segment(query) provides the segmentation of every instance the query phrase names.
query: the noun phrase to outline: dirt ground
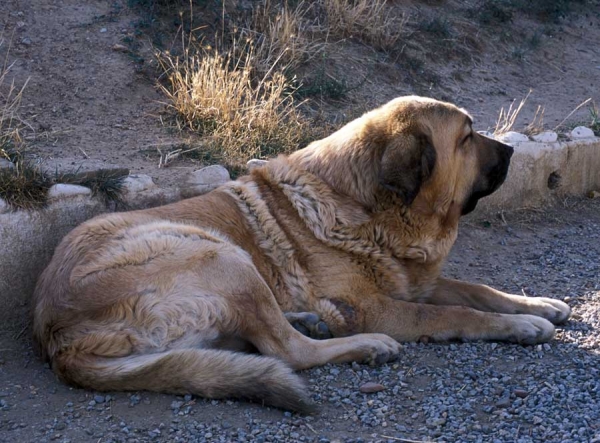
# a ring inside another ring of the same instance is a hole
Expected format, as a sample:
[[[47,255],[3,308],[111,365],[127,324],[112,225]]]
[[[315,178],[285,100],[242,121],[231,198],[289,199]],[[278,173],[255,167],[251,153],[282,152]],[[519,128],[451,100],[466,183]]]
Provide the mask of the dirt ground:
[[[302,372],[319,406],[319,415],[306,418],[244,402],[214,401],[141,392],[135,393],[114,392],[101,394],[64,386],[33,354],[28,331],[0,331],[0,442],[38,442],[249,441],[368,441],[405,441],[401,439],[448,441],[478,441],[450,428],[451,418],[468,424],[469,429],[487,429],[482,441],[575,441],[587,442],[600,435],[600,404],[598,371],[600,360],[600,201],[587,199],[569,207],[505,214],[504,221],[498,218],[473,218],[464,221],[458,240],[445,271],[446,276],[482,283],[513,292],[536,296],[543,295],[567,300],[573,309],[573,318],[559,329],[556,337],[547,348],[504,344],[429,344],[407,345],[399,361],[379,368],[357,365],[338,365]],[[527,412],[543,414],[545,426],[549,429],[552,420],[574,423],[586,416],[585,434],[573,440],[560,434],[536,438],[534,432],[541,424],[527,417]],[[532,406],[526,407],[523,415],[502,416],[500,406],[505,390],[519,387],[531,390]],[[448,409],[448,423],[440,428],[432,427],[430,407],[456,395],[464,395],[456,410]],[[379,406],[385,408],[384,419],[368,422],[358,418],[360,409],[373,409]],[[385,384],[386,391],[378,394],[360,394],[357,387],[368,380]],[[544,403],[544,385],[562,389],[562,382],[566,387]],[[502,425],[512,424],[525,439],[518,440],[513,432],[503,436]],[[482,387],[472,391],[465,374],[470,374]],[[264,438],[273,429],[282,429],[281,439]],[[336,404],[340,391],[353,401]],[[467,416],[462,417],[468,404],[473,405]],[[248,441],[238,437],[246,432]]]
[[[158,149],[168,150],[181,144],[185,136],[163,125],[165,114],[164,98],[156,87],[156,63],[153,57],[152,35],[140,26],[147,14],[143,6],[131,9],[127,0],[104,1],[48,0],[5,0],[0,11],[0,35],[4,40],[0,55],[8,54],[8,64],[13,63],[10,77],[18,87],[28,81],[23,97],[21,117],[29,125],[28,138],[31,152],[41,159],[49,170],[86,170],[101,166],[129,167],[133,173],[150,174],[160,186],[171,186],[185,173],[200,166],[190,160],[177,162],[164,169],[158,169]],[[600,73],[600,8],[582,7],[558,24],[523,16],[515,16],[511,25],[502,25],[497,28],[485,28],[472,18],[480,3],[473,1],[389,2],[409,18],[398,52],[389,54],[378,52],[352,39],[341,41],[330,40],[326,50],[327,74],[359,86],[339,101],[313,99],[312,108],[324,112],[328,121],[340,123],[396,96],[411,94],[427,95],[451,101],[463,106],[475,116],[477,129],[485,130],[494,125],[500,109],[533,90],[518,126],[532,119],[537,104],[545,107],[545,123],[548,128],[556,127],[578,104],[589,98],[600,104],[600,90],[597,86]],[[569,124],[590,120],[586,106],[568,120]],[[434,29],[422,30],[434,15],[448,21]],[[114,45],[134,42],[136,53],[112,49]],[[178,27],[167,20],[163,28],[175,32]],[[201,2],[215,9],[218,2]],[[308,74],[319,67],[307,66]]]
[[[400,362],[381,368],[345,365],[309,371],[303,373],[322,411],[317,416],[305,418],[247,403],[198,399],[146,393],[95,393],[64,386],[34,355],[27,331],[0,330],[0,442],[79,442],[206,441],[243,441],[405,441],[423,439],[442,441],[476,441],[447,424],[431,423],[431,398],[442,401],[439,386],[448,386],[454,396],[472,405],[466,422],[483,440],[524,441],[593,441],[600,431],[600,398],[596,386],[600,361],[599,317],[600,303],[600,203],[588,199],[541,212],[535,211],[506,214],[505,220],[474,218],[466,220],[445,272],[449,276],[487,284],[516,293],[550,296],[569,301],[575,313],[547,349],[498,344],[433,344],[408,346]],[[149,37],[137,34],[140,9],[130,9],[125,0],[3,0],[0,13],[1,56],[6,54],[16,86],[25,85],[21,114],[29,129],[26,133],[31,153],[43,161],[48,169],[66,171],[116,166],[152,176],[159,186],[174,186],[183,174],[201,166],[190,159],[158,169],[158,150],[180,145],[184,136],[163,124],[166,119],[164,99],[157,87]],[[552,129],[589,96],[600,105],[600,9],[580,12],[554,26],[518,16],[509,32],[531,33],[535,27],[550,29],[533,50],[495,41],[460,9],[476,3],[455,1],[391,2],[416,18],[442,12],[467,34],[427,43],[423,31],[408,31],[405,44],[424,59],[422,67],[374,51],[353,40],[330,44],[331,74],[365,81],[345,99],[320,104],[334,123],[398,96],[415,93],[453,101],[474,114],[478,130],[492,127],[500,109],[534,89],[519,125],[531,119],[538,104],[545,107],[545,123]],[[487,407],[499,408],[505,390],[514,388],[529,375],[556,374],[560,367],[581,371],[582,380],[565,380],[567,394],[552,401],[539,400],[548,417],[580,423],[581,438],[571,440],[549,425],[543,430],[526,413],[508,419]],[[493,390],[472,392],[464,389],[464,364],[471,364],[469,372],[487,374],[494,366],[501,375],[492,377]],[[387,391],[371,396],[356,393],[364,381],[384,382]],[[141,48],[134,54],[112,49],[129,37],[138,40]],[[385,404],[383,415],[371,422],[361,419],[374,404]],[[335,399],[341,389],[350,392],[350,407]],[[262,436],[265,428],[282,429],[281,439]],[[589,119],[585,107],[569,119],[570,123]],[[517,429],[516,434],[505,434],[506,422]],[[388,374],[403,373],[402,382]],[[461,421],[462,411],[451,409]]]

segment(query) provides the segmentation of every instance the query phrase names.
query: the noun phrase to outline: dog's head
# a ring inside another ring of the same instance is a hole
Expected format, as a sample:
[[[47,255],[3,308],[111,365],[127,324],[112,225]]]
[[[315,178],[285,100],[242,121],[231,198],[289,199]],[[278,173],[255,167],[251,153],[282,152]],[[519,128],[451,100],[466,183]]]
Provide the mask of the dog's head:
[[[502,184],[506,176],[513,148],[474,132],[472,118],[463,110],[451,104],[431,99],[411,96],[398,98],[350,123],[326,139],[314,143],[305,150],[297,152],[296,158],[327,181],[336,189],[369,206],[382,194],[393,192],[407,207],[413,205],[440,213],[449,211],[451,207],[462,216],[474,210],[479,199],[492,193]]]
[[[474,210],[479,199],[493,193],[505,180],[513,150],[510,146],[486,137],[474,131],[472,118],[464,111],[451,104],[417,97],[404,97],[392,101],[371,114],[375,123],[372,127],[377,133],[383,129],[385,135],[381,153],[379,180],[383,187],[396,193],[406,205],[411,205],[419,194],[432,205],[446,206],[451,203],[458,204],[463,215]],[[387,128],[377,125],[382,122],[387,122]]]

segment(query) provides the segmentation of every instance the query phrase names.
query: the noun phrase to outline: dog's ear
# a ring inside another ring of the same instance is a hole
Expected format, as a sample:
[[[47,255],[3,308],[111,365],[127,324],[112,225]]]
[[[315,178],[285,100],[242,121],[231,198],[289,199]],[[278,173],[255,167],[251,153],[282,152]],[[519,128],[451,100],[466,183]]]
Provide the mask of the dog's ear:
[[[383,187],[397,194],[406,206],[410,205],[416,197],[422,185],[432,175],[436,160],[436,152],[434,146],[425,134],[408,134],[396,137],[388,143],[382,157],[380,171],[380,182]]]

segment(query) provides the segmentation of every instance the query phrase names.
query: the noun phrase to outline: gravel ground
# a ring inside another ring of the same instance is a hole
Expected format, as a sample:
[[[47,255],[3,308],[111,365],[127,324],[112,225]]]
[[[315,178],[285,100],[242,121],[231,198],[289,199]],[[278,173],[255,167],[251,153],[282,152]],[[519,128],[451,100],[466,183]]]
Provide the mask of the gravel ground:
[[[260,442],[372,442],[440,441],[454,442],[600,442],[600,200],[588,200],[542,212],[525,211],[505,215],[504,221],[496,217],[467,219],[445,272],[447,276],[489,284],[510,292],[555,297],[568,302],[573,309],[573,318],[559,329],[553,342],[535,347],[493,343],[406,344],[399,362],[376,368],[360,365],[332,365],[304,372],[314,398],[322,407],[318,415],[306,417],[242,402],[210,400],[145,393],[96,393],[67,387],[56,380],[49,369],[35,358],[26,332],[2,331],[0,335],[0,442],[224,442],[237,441]],[[361,389],[380,392],[362,393]]]

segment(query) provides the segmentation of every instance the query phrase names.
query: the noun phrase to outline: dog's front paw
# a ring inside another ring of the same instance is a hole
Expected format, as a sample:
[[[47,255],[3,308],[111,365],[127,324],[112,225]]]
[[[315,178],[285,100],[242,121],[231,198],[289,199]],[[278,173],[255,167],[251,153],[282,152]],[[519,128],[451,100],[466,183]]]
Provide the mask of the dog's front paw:
[[[544,297],[532,297],[527,299],[528,301],[528,307],[527,312],[522,313],[534,315],[546,319],[554,324],[560,324],[567,321],[571,314],[571,309],[567,304],[561,301]]]
[[[383,334],[362,334],[354,337],[361,339],[361,347],[364,351],[363,363],[364,362],[373,366],[383,364],[397,359],[401,348],[400,343],[388,336]]]
[[[508,327],[507,336],[504,338],[508,341],[514,342],[525,345],[530,345],[547,342],[553,338],[555,331],[554,325],[547,320],[538,316],[532,315],[510,315],[510,321]]]

